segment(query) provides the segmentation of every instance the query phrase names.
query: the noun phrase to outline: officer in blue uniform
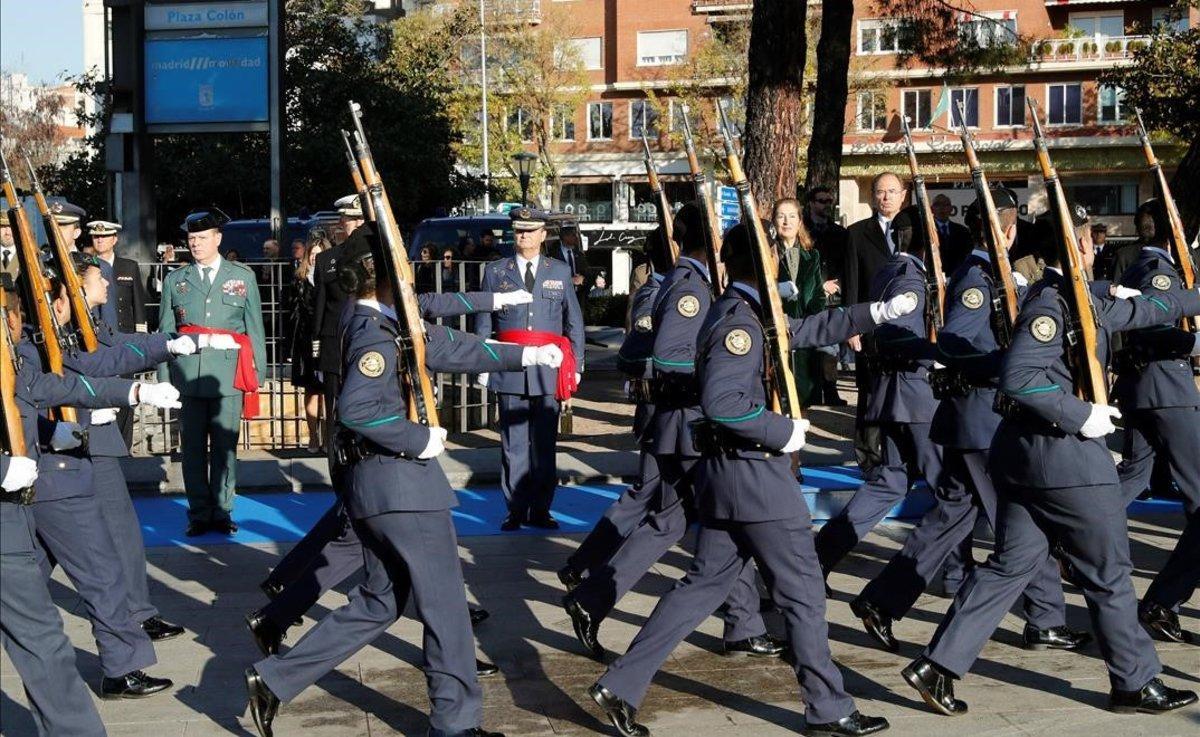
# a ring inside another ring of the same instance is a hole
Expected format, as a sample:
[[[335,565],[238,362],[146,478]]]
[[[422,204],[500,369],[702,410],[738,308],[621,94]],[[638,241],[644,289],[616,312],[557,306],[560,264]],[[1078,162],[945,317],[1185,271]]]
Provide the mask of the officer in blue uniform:
[[[970,573],[923,654],[903,669],[903,676],[932,708],[946,715],[965,714],[968,705],[954,697],[953,680],[964,676],[1014,601],[1043,566],[1052,545],[1061,546],[1085,599],[1111,684],[1109,708],[1119,712],[1162,713],[1196,702],[1196,693],[1169,688],[1157,678],[1161,668],[1151,639],[1139,624],[1133,583],[1124,496],[1104,437],[1115,431],[1116,408],[1077,399],[1068,350],[1074,339],[1061,292],[1067,288],[1056,248],[1043,246],[1047,267],[1044,278],[1032,287],[1017,319],[1013,340],[1001,367],[999,405],[1004,415],[992,443],[988,467],[1000,499],[994,555]],[[1156,325],[1200,312],[1200,292],[1160,291],[1144,295],[1126,289],[1108,296],[1108,284],[1095,284],[1090,297],[1097,314],[1097,358],[1107,366],[1111,334]],[[1092,266],[1086,211],[1073,206],[1072,217],[1081,246],[1084,269]]]
[[[377,253],[342,262],[343,285],[358,298],[345,333],[343,383],[338,402],[339,448],[350,464],[351,484],[345,499],[349,515],[364,548],[366,581],[352,592],[348,603],[319,622],[287,654],[270,656],[246,671],[250,709],[261,736],[268,737],[280,700],[287,702],[385,630],[402,614],[410,595],[425,630],[423,649],[431,706],[429,734],[435,737],[492,737],[482,730],[482,696],[477,680],[470,620],[450,510],[457,502],[436,458],[444,449],[445,430],[408,421],[404,386],[397,369],[400,328],[386,281],[376,288],[375,267],[381,256]],[[488,343],[450,328],[426,324],[428,369],[458,372],[502,371],[537,365],[553,366],[562,361],[557,346],[531,347]]]
[[[516,530],[523,524],[544,529],[558,529],[558,525],[549,512],[557,485],[556,448],[560,403],[556,396],[559,372],[542,367],[481,376],[479,382],[498,394],[502,459],[501,486],[508,504],[508,513],[500,528],[505,531]],[[476,317],[475,334],[482,338],[505,336],[518,341],[517,332],[541,333],[567,338],[576,363],[575,384],[580,380],[584,358],[584,325],[581,310],[572,286],[572,273],[565,263],[542,254],[547,214],[528,208],[516,208],[511,214],[517,253],[512,257],[487,264],[480,285],[481,291],[505,293],[521,290],[534,294],[532,304],[503,308],[494,316],[487,312]]]
[[[987,472],[987,452],[1001,418],[993,409],[1003,348],[995,330],[1000,286],[994,282],[989,251],[977,247],[951,277],[947,290],[946,322],[938,336],[937,351],[944,368],[931,374],[931,386],[941,400],[933,417],[930,439],[943,448],[944,474],[937,501],[907,537],[902,548],[851,604],[870,634],[891,652],[899,648],[892,632],[892,622],[905,616],[960,543],[970,542],[979,511],[995,529],[997,496]],[[1049,555],[1023,594],[1024,646],[1030,649],[1076,649],[1090,640],[1090,635],[1070,631],[1065,625],[1065,602],[1057,562]],[[1016,195],[1006,188],[997,188],[992,193],[999,217],[1010,238],[1015,236],[1017,212]],[[1023,285],[1024,277],[1014,271],[1013,279]]]
[[[693,442],[690,424],[702,418],[699,389],[694,372],[697,337],[713,299],[711,275],[705,261],[705,241],[699,208],[689,203],[677,212],[674,231],[681,251],[677,264],[666,276],[656,296],[652,312],[651,396],[655,408],[646,425],[647,449],[653,456],[659,480],[651,489],[643,518],[609,557],[604,566],[568,594],[562,601],[578,638],[591,655],[602,662],[606,653],[598,640],[599,627],[623,595],[685,534],[689,523],[695,519],[694,471],[701,454]],[[732,589],[722,613],[725,623],[723,638],[725,653],[774,658],[783,652],[783,645],[769,636],[759,612],[760,604],[753,567],[746,567]]]
[[[650,731],[635,720],[637,710],[655,673],[676,646],[724,600],[739,576],[756,562],[786,622],[792,664],[804,693],[808,735],[866,735],[888,728],[887,720],[860,715],[844,688],[841,674],[830,658],[822,582],[813,546],[810,516],[792,470],[789,455],[803,447],[807,421],[791,419],[769,410],[765,388],[764,339],[753,262],[744,226],[737,225],[726,234],[721,252],[731,283],[703,320],[694,356],[704,422],[697,432],[703,455],[696,469],[696,494],[700,526],[695,556],[688,574],[662,598],[625,655],[615,661],[588,693],[625,737],[645,737]],[[917,307],[914,299],[901,294],[889,303],[856,305],[789,320],[793,347],[828,345],[872,330],[879,321],[899,318]]]
[[[1125,419],[1123,459],[1117,468],[1126,501],[1132,501],[1148,484],[1156,462],[1164,457],[1185,503],[1186,525],[1170,558],[1148,588],[1138,608],[1141,621],[1155,636],[1178,643],[1200,640],[1182,629],[1176,612],[1180,605],[1191,597],[1200,582],[1200,393],[1197,389],[1190,359],[1197,354],[1195,336],[1166,321],[1156,326],[1125,333],[1125,349],[1117,355],[1118,378],[1113,389]],[[1139,259],[1119,278],[1123,285],[1150,295],[1183,288],[1175,259],[1167,239],[1171,229],[1160,200],[1151,203],[1157,236],[1141,250]]]

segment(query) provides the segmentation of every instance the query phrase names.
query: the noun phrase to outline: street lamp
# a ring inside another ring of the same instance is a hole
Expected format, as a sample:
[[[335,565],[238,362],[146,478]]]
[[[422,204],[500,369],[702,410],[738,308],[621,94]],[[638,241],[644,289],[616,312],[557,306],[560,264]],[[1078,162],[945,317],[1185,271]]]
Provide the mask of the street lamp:
[[[522,195],[522,205],[528,205],[528,190],[531,178],[537,159],[535,154],[526,151],[522,151],[512,156],[517,169]]]

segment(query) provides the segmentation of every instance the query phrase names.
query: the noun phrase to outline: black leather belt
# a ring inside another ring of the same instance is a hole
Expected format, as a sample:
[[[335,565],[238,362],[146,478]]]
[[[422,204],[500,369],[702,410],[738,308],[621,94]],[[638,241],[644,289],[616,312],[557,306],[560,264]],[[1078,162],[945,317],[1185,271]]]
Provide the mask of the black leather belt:
[[[964,372],[948,368],[940,368],[929,371],[928,379],[933,395],[939,400],[962,398],[968,396],[971,391],[977,389],[996,389],[995,383],[991,379],[983,380],[973,380]]]
[[[411,459],[409,455],[392,452],[354,432],[342,429],[335,438],[334,457],[334,462],[347,467],[376,456],[404,459]]]
[[[650,398],[658,408],[670,410],[696,406],[699,404],[699,394],[694,376],[679,374],[675,375],[657,375],[650,381]]]
[[[689,422],[694,447],[703,455],[725,455],[731,452],[742,451],[761,452],[773,455],[781,455],[777,450],[746,439],[730,431],[719,423],[706,419],[702,419]]]
[[[12,503],[26,506],[32,503],[34,499],[34,488],[30,487],[26,489],[18,491],[4,491],[0,490],[0,503]]]

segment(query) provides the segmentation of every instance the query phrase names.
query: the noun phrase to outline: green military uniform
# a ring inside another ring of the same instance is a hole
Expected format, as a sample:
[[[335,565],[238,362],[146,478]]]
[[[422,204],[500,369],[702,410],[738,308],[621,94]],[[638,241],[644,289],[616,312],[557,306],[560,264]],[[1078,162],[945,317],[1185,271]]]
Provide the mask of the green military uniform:
[[[243,395],[233,384],[240,351],[201,351],[189,356],[183,356],[160,369],[160,379],[166,378],[181,391],[180,429],[184,483],[189,502],[189,520],[202,524],[218,524],[230,520],[236,484],[236,450],[240,432]],[[187,324],[245,334],[251,341],[259,385],[264,384],[267,363],[259,289],[252,271],[241,264],[221,259],[208,284],[199,264],[192,263],[169,274],[163,283],[159,325],[160,332],[178,332],[178,327]]]

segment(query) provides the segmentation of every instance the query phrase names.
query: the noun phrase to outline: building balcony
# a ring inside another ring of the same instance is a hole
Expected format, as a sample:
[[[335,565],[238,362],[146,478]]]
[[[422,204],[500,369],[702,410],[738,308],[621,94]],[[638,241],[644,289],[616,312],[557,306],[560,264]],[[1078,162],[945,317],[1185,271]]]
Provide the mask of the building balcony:
[[[1107,61],[1127,59],[1131,57],[1133,52],[1149,45],[1152,37],[1147,35],[1133,35],[1114,37],[1094,36],[1056,39],[1050,38],[1034,42],[1032,49],[1034,59],[1042,63]]]
[[[483,0],[485,18],[488,25],[501,26],[538,25],[542,22],[541,0]],[[436,10],[450,11],[454,3],[450,0],[416,0],[415,4],[419,8],[432,8]]]

